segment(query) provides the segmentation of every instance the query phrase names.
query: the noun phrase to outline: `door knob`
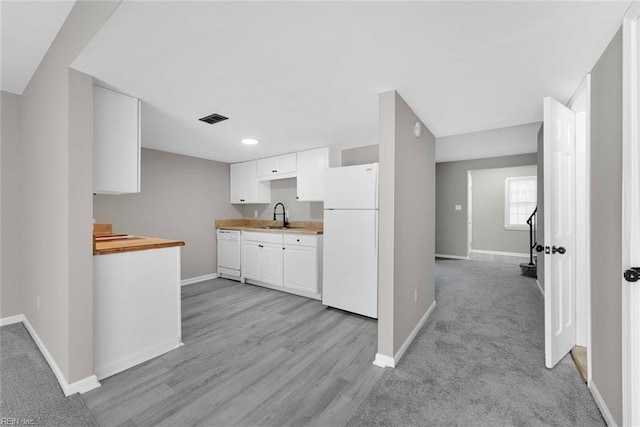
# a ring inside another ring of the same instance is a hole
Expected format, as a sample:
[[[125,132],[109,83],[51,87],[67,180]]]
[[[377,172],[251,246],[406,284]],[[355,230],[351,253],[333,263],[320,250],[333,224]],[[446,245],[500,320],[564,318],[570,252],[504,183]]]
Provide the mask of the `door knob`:
[[[640,280],[640,267],[632,267],[624,272],[624,276],[625,280],[632,283],[637,281]]]
[[[561,254],[561,255],[566,253],[566,249],[563,247],[559,247],[553,246],[552,248],[552,252],[553,254],[557,253]]]
[[[539,244],[535,247],[535,250],[538,252],[543,252],[544,250],[544,246]]]

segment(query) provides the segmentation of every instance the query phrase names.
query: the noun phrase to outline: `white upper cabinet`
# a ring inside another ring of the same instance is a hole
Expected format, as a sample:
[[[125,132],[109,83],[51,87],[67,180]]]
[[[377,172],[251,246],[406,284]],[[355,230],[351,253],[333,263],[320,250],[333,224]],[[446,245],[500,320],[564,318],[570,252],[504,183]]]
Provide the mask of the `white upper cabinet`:
[[[297,164],[296,161],[296,153],[291,153],[283,155],[257,160],[257,166],[258,180],[264,181],[267,180],[271,180],[295,177]]]
[[[330,147],[322,147],[322,148],[304,151],[297,153],[297,199],[300,201],[324,201],[324,180],[325,170],[330,167],[338,166],[337,156],[330,149]]]
[[[270,186],[270,182],[259,182],[257,178],[257,165],[255,160],[249,162],[230,164],[230,202],[233,204],[257,204],[270,203],[271,199]]]
[[[93,192],[97,194],[115,194],[136,193],[140,192],[140,101],[135,98],[107,89],[94,85],[94,108],[93,187]]]

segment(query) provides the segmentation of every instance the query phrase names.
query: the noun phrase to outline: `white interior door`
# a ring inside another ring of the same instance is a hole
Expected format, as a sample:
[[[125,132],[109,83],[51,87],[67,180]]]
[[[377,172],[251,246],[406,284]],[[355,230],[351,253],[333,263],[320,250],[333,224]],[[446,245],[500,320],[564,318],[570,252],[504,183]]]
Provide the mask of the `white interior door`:
[[[623,165],[622,188],[622,269],[624,273],[622,284],[622,338],[623,426],[640,426],[640,270],[640,22],[640,2],[636,1],[628,10],[623,21]]]
[[[573,111],[548,96],[544,101],[544,210],[545,228],[544,232],[545,254],[545,363],[548,368],[553,368],[576,344],[575,260],[575,119]]]

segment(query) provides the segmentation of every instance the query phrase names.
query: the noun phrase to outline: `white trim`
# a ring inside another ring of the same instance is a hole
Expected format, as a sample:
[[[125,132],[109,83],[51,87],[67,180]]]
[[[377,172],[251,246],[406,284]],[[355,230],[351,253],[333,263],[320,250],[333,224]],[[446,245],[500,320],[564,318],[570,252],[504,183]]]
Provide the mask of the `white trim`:
[[[186,286],[192,284],[198,283],[209,280],[214,279],[219,277],[217,273],[211,273],[213,274],[208,274],[181,280],[181,286]]]
[[[469,257],[460,256],[456,255],[436,254],[435,254],[435,257],[438,258],[454,259],[463,260],[469,260]]]
[[[96,375],[92,375],[68,385],[67,389],[63,390],[66,396],[78,393],[82,394],[97,388],[101,386]]]
[[[541,285],[541,283],[537,280],[536,279],[536,284],[538,288],[538,289],[542,295],[542,296],[544,300],[545,294],[544,289]]]
[[[373,362],[373,364],[377,366],[382,368],[391,367],[395,367],[395,362],[393,358],[389,356],[384,355],[380,353],[377,353]]]
[[[640,88],[638,82],[640,71],[638,37],[640,13],[640,2],[634,1],[623,18],[623,143],[622,200],[622,272],[640,262],[640,224],[637,219],[640,215],[640,196],[638,192],[640,185],[640,119]],[[636,333],[640,328],[640,314],[637,310],[640,306],[640,286],[626,282],[623,278],[622,286],[622,425],[627,426],[640,425],[640,367],[637,363],[640,353],[640,339]]]
[[[390,367],[392,368],[396,366],[418,333],[434,310],[437,302],[434,300],[423,316],[405,340],[396,353],[393,358],[379,353],[377,353],[373,364],[380,367]]]
[[[59,367],[43,342],[24,314],[18,315],[0,319],[1,326],[22,322],[36,344],[39,350],[49,365],[55,376],[65,396],[69,396],[76,393],[84,393],[101,386],[95,374],[70,384],[67,381]]]
[[[467,260],[472,251],[473,233],[473,186],[472,171],[468,169],[467,174],[467,237]]]
[[[16,315],[3,318],[0,318],[0,327],[17,323],[24,322],[24,320],[25,316],[23,314],[20,314]]]
[[[604,400],[598,390],[595,384],[591,383],[588,387],[608,427],[618,427],[613,416],[606,404]]]
[[[485,250],[473,249],[471,254],[475,253],[493,255],[507,256],[516,257],[520,257],[529,258],[529,254],[527,253],[519,253],[509,252],[495,251]]]
[[[575,183],[576,187],[575,232],[576,237],[575,256],[576,345],[586,347],[589,354],[590,348],[590,239],[590,178],[590,95],[591,75],[587,74],[578,87],[567,106],[575,113],[576,126],[575,133]],[[584,113],[584,139],[579,141],[578,135],[581,133],[578,128],[578,120]],[[587,360],[588,365],[591,358],[588,353]],[[587,372],[591,371],[587,367]]]

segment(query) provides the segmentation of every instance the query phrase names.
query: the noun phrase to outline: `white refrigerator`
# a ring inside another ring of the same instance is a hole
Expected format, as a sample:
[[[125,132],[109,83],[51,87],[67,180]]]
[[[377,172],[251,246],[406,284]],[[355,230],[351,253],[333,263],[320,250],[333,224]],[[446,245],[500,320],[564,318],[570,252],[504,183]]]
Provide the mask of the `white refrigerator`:
[[[327,169],[325,175],[323,274],[323,304],[332,307],[374,318],[377,318],[378,283],[378,163]]]

